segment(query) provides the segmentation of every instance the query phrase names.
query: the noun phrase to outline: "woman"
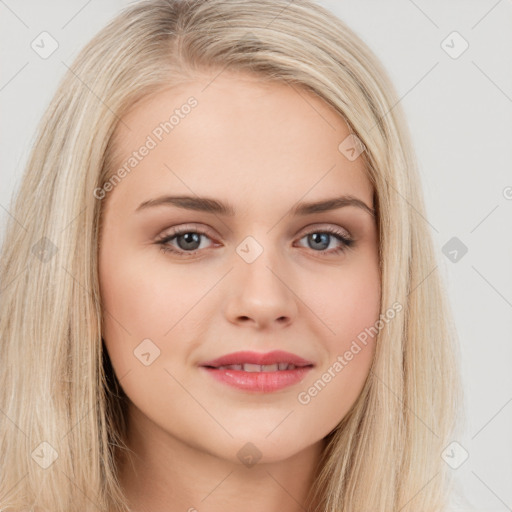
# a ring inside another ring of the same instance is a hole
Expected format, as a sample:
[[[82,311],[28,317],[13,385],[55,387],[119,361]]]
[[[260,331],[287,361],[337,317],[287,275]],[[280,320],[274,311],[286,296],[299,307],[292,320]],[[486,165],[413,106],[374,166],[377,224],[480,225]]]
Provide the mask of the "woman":
[[[442,454],[456,432],[462,402],[455,337],[435,261],[409,135],[393,86],[375,56],[344,23],[311,1],[180,1],[146,0],[127,8],[85,47],[62,82],[45,115],[8,225],[2,254],[0,331],[2,344],[0,502],[1,510],[199,511],[203,510],[430,511],[446,510],[450,479]]]

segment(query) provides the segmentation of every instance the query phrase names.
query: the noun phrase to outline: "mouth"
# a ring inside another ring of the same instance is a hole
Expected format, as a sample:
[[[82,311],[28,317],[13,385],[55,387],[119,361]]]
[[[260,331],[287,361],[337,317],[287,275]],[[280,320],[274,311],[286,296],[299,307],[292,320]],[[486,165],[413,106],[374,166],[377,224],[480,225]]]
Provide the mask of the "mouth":
[[[200,366],[226,369],[226,368],[251,372],[264,371],[280,371],[288,369],[294,369],[298,367],[313,366],[313,362],[305,359],[295,354],[279,350],[263,353],[248,351],[241,351],[228,354],[212,360],[201,363]]]
[[[314,363],[291,353],[280,351],[275,351],[264,354],[253,352],[238,352],[226,355],[211,361],[204,362],[200,365],[207,373],[220,382],[245,391],[269,393],[296,384],[303,380],[305,375],[314,367]]]
[[[249,363],[214,366],[204,366],[211,369],[226,370],[234,370],[248,372],[252,373],[257,372],[269,372],[286,371],[293,370],[307,366],[313,366],[311,365],[296,365],[292,363],[283,362],[279,362],[279,363],[263,365]]]

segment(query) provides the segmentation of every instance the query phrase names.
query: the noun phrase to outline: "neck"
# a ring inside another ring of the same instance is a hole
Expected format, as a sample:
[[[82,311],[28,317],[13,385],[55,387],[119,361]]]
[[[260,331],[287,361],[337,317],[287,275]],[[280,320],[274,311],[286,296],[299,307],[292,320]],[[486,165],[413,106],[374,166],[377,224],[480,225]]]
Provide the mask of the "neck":
[[[130,416],[127,444],[133,453],[125,454],[120,465],[120,481],[128,499],[131,512],[219,512],[238,509],[247,512],[304,512],[315,509],[308,501],[308,495],[316,475],[316,470],[325,445],[323,440],[308,447],[285,460],[256,464],[249,466],[215,455],[196,446],[188,445],[160,429],[152,423],[142,422],[136,413]]]

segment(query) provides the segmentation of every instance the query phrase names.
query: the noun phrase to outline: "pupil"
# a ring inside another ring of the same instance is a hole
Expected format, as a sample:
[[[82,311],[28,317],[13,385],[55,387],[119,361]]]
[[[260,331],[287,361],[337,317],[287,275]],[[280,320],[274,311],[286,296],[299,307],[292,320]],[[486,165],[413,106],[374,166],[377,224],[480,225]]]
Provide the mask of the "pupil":
[[[315,233],[311,235],[310,234],[310,238],[313,242],[313,244],[319,243],[322,245],[323,243],[326,247],[313,247],[321,250],[325,250],[328,246],[329,244],[328,237],[331,235],[324,233]],[[323,241],[319,239],[323,237]]]
[[[185,234],[178,236],[178,241],[180,238],[185,240],[185,244],[179,244],[181,249],[196,249],[198,248],[193,245],[196,244],[200,245],[200,234],[196,233],[185,233]],[[192,244],[192,247],[189,245]]]

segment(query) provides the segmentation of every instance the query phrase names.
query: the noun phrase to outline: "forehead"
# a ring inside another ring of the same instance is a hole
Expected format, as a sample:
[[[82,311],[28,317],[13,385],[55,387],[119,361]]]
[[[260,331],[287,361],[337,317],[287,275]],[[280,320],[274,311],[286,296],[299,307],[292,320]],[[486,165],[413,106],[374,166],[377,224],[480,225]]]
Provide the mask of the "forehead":
[[[309,200],[336,191],[357,195],[371,204],[372,189],[365,172],[363,158],[350,161],[338,147],[351,134],[341,115],[315,94],[303,88],[279,82],[267,82],[250,75],[225,71],[218,75],[207,76],[151,95],[134,105],[123,118],[116,131],[116,168],[126,167],[125,177],[116,187],[115,193],[131,203],[163,191],[221,197],[228,195],[256,201],[281,201],[285,195],[297,201],[307,193]]]

